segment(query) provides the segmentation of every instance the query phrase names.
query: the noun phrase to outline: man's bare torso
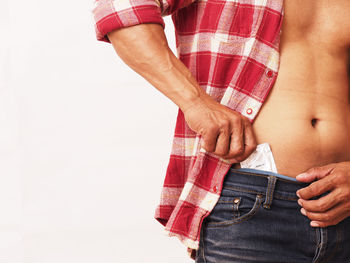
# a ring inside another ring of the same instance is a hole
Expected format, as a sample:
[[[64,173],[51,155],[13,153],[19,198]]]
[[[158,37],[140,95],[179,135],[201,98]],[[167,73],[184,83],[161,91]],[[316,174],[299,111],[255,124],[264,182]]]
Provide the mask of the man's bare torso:
[[[281,59],[278,77],[275,84],[254,123],[253,127],[258,143],[268,142],[271,146],[279,173],[294,177],[299,173],[312,167],[334,162],[350,160],[350,106],[348,64],[349,60],[350,34],[350,0],[335,1],[327,0],[285,0],[284,5],[284,18],[281,37]]]

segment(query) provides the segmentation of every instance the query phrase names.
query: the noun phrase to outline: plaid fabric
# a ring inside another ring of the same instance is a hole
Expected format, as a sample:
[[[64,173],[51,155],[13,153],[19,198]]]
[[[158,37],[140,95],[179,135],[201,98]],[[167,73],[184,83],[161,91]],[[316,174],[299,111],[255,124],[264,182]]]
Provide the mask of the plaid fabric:
[[[95,6],[92,11],[96,22],[95,27],[98,40],[109,42],[106,33],[116,29],[142,23],[157,23],[165,27],[162,16],[171,14],[174,22],[178,57],[190,70],[202,88],[215,100],[247,117],[253,122],[276,79],[279,65],[279,46],[283,12],[283,0],[120,0],[95,0]],[[201,148],[201,136],[190,129],[185,122],[183,113],[179,108],[174,134],[171,153],[161,194],[160,204],[156,208],[155,217],[165,228],[165,232],[170,236],[176,236],[188,247],[188,251],[194,259],[194,251],[198,248],[202,221],[213,209],[220,196],[223,180],[231,165],[223,159]]]

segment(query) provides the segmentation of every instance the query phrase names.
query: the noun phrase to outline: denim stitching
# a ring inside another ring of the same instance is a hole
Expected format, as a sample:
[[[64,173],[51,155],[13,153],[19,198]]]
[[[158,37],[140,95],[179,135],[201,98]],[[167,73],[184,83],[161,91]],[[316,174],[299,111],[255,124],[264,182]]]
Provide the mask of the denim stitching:
[[[321,259],[324,255],[326,251],[327,247],[327,228],[318,228],[319,232],[319,236],[320,236],[319,242],[317,246],[318,253],[315,255],[313,263],[321,263],[322,261],[322,259]]]
[[[288,197],[283,197],[283,196],[276,193],[275,192],[274,196],[276,199],[280,199],[293,201],[297,201],[298,200],[297,196],[296,198]]]
[[[339,225],[336,225],[336,232],[337,236],[336,241],[336,245],[332,252],[329,256],[329,257],[325,259],[322,263],[324,263],[331,262],[329,261],[333,258],[337,251],[338,251],[341,240],[342,231],[339,230]]]
[[[272,183],[271,189],[270,202],[270,206],[273,200],[274,191],[276,186],[277,179],[274,175],[274,177],[271,177]]]
[[[253,190],[246,189],[244,188],[228,186],[225,186],[225,190],[226,189],[237,191],[249,193],[259,194],[265,196],[265,194],[264,192],[260,192]],[[295,198],[289,197],[285,197],[277,193],[274,194],[275,198],[276,198],[284,200],[288,200],[295,201],[299,199],[296,196]]]
[[[315,228],[315,240],[316,238],[315,243],[316,245],[314,259],[313,257],[312,263],[316,263],[316,259],[317,260],[319,256],[320,244],[319,246],[320,238],[320,232],[319,228]]]
[[[206,227],[209,228],[218,228],[226,226],[228,226],[240,223],[245,221],[255,215],[261,205],[263,200],[263,196],[261,195],[257,195],[256,198],[255,202],[252,209],[246,214],[239,218],[233,219],[234,220],[229,220],[222,222],[208,222]]]
[[[272,203],[273,195],[275,187],[276,179],[276,177],[274,176],[269,176],[268,179],[268,189],[267,189],[265,202],[263,206],[264,208],[269,209]]]
[[[256,191],[255,190],[251,190],[243,188],[238,187],[226,186],[225,187],[226,189],[230,189],[232,190],[245,192],[257,194],[265,195],[265,193]]]
[[[269,177],[267,178],[268,180],[268,184],[266,192],[265,201],[263,205],[264,208],[268,208],[268,206],[266,206],[268,202],[269,198],[270,191],[271,185]]]

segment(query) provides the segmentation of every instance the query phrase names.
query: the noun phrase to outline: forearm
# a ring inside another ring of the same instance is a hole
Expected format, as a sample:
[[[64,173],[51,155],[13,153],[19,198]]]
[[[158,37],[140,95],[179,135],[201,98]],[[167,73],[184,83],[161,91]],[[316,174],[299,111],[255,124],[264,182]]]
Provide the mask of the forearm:
[[[256,140],[249,119],[217,101],[204,91],[199,85],[189,70],[172,52],[168,46],[166,38],[163,29],[160,25],[149,23],[118,29],[108,34],[109,40],[113,45],[117,53],[125,63],[151,83],[155,87],[175,103],[177,104],[184,114],[185,120],[189,128],[193,131],[202,136],[203,140],[202,148],[209,152],[216,154],[231,163],[239,162],[245,159],[253,152],[256,147]]]
[[[216,102],[200,88],[196,80],[192,75],[188,68],[175,56],[169,47],[162,27],[157,24],[140,24],[135,26],[119,29],[109,33],[108,36],[115,50],[122,60],[135,71],[142,76],[161,92],[177,105],[184,111],[195,102],[200,101],[205,101]]]

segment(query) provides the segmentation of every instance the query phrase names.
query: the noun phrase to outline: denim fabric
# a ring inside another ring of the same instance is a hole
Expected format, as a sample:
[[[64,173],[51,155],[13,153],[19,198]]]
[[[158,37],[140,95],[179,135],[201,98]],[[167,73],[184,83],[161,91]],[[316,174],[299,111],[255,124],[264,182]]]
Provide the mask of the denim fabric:
[[[196,255],[196,263],[301,263],[345,263],[350,262],[350,217],[344,220],[335,226],[331,226],[324,228],[315,228],[310,226],[310,220],[300,213],[300,207],[297,202],[296,191],[308,185],[278,174],[251,169],[235,169],[231,168],[225,178],[220,199],[212,211],[202,222],[200,237],[200,245]]]

